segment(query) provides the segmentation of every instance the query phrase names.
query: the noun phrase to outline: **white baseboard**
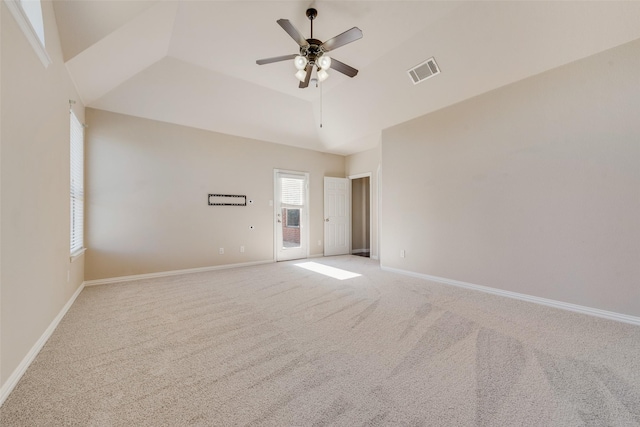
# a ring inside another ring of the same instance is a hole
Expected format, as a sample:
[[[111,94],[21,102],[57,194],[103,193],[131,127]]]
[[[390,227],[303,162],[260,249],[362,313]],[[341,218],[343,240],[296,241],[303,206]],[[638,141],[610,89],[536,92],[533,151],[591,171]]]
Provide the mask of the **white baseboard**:
[[[640,317],[633,316],[609,311],[588,307],[570,303],[503,290],[445,278],[423,274],[405,270],[382,266],[381,269],[387,271],[428,280],[440,283],[479,291],[496,295],[525,301],[552,307],[575,312],[640,326]]]
[[[53,320],[49,326],[12,373],[0,389],[0,407],[3,404],[20,380],[30,365],[46,343],[55,330],[62,319],[74,302],[80,293],[84,288],[84,282],[78,288]]]
[[[379,260],[379,257],[377,256],[372,255],[371,254],[370,259],[375,260]]]
[[[89,280],[84,282],[84,286],[92,286],[131,281],[179,275],[227,269],[238,268],[271,263],[275,262],[272,260],[250,262],[196,268],[176,270],[167,271],[152,273],[116,277],[101,279]]]

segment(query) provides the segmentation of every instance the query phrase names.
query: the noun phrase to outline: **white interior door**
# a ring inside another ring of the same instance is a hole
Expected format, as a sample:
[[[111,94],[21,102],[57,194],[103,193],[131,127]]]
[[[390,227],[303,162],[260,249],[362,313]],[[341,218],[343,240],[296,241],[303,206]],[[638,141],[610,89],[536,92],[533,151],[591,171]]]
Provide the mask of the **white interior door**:
[[[324,256],[350,254],[350,180],[346,178],[342,178],[324,177],[324,237],[325,241],[324,250]]]
[[[276,244],[275,252],[277,261],[305,258],[308,256],[308,173],[287,172],[275,170],[275,226],[276,234],[275,238]]]

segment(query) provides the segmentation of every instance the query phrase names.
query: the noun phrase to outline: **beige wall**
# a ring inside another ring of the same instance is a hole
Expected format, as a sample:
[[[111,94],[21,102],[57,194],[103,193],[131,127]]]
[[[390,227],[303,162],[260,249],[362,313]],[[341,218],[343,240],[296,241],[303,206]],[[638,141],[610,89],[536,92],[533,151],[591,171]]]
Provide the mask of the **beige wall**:
[[[640,316],[640,95],[640,40],[617,48],[522,81],[384,131],[382,139],[383,170],[382,243],[381,263],[385,266],[637,316]],[[398,256],[402,249],[406,250],[406,259]]]
[[[83,257],[71,263],[69,256],[69,99],[77,100],[74,110],[82,121],[83,108],[70,80],[62,60],[56,25],[51,2],[43,2],[46,46],[53,63],[45,69],[3,2],[1,7],[1,145],[0,182],[1,206],[0,221],[2,258],[0,268],[0,383],[4,384],[48,327],[83,281]]]
[[[369,183],[370,187],[371,200],[370,221],[370,253],[372,258],[377,259],[379,255],[378,230],[378,211],[379,189],[380,170],[381,160],[381,146],[352,155],[346,157],[345,162],[345,176],[355,176],[367,173],[371,174]]]
[[[323,246],[317,243],[323,240],[323,176],[344,177],[344,157],[227,135],[87,108],[87,233],[86,280],[185,269],[273,260],[273,207],[268,203],[274,198],[273,181],[274,168],[310,172],[310,256],[323,254]],[[208,193],[245,195],[255,203],[244,207],[207,206]],[[219,248],[225,248],[224,256],[219,254]],[[245,252],[240,254],[240,246],[245,246]]]

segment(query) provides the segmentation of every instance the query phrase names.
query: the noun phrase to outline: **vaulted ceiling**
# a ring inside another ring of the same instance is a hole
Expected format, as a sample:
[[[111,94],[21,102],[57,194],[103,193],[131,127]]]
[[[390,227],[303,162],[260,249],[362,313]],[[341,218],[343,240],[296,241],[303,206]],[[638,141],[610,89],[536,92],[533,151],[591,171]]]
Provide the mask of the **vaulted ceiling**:
[[[491,90],[596,53],[640,37],[640,2],[592,1],[357,1],[177,1],[55,0],[54,7],[65,61],[85,106],[256,139],[339,154],[348,154],[375,147],[383,129]],[[299,89],[292,60],[259,66],[256,59],[298,53],[298,45],[275,21],[286,18],[307,38],[311,27],[304,11],[311,6],[318,10],[313,37],[324,41],[356,25],[365,33],[362,39],[331,52],[331,56],[360,70],[354,79],[332,70],[322,86]],[[443,72],[417,85],[412,84],[406,70],[433,56]]]

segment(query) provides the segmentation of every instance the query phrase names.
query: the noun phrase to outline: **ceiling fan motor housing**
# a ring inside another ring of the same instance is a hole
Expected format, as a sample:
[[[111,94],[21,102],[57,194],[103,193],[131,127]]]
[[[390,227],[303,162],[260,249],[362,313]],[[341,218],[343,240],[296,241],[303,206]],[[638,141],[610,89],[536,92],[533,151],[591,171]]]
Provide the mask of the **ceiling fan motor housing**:
[[[316,61],[324,52],[321,47],[322,42],[319,40],[311,38],[307,40],[308,45],[300,48],[300,55],[301,55],[307,58],[310,64],[314,64]]]

